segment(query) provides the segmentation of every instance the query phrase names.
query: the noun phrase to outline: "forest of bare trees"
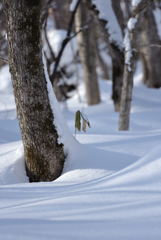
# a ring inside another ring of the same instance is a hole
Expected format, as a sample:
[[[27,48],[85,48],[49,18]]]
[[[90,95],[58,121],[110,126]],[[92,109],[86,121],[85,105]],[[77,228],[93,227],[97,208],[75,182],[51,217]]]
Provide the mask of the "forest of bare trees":
[[[54,119],[55,119],[54,112],[52,111],[47,88],[47,81],[44,69],[44,64],[46,64],[50,81],[58,101],[65,102],[71,95],[71,91],[78,91],[80,78],[82,79],[85,90],[85,95],[83,100],[88,105],[95,105],[101,103],[101,93],[99,87],[99,79],[106,81],[112,81],[111,96],[113,103],[113,111],[119,112],[118,127],[119,130],[129,130],[130,126],[130,115],[133,96],[133,81],[137,63],[141,64],[143,73],[142,83],[149,88],[161,88],[161,34],[158,29],[158,24],[156,14],[161,13],[161,5],[160,1],[144,0],[135,1],[121,0],[122,1],[108,0],[109,11],[109,15],[103,15],[102,6],[97,0],[78,0],[73,1],[69,0],[65,1],[61,0],[18,0],[12,1],[8,0],[4,0],[0,4],[0,68],[7,64],[9,64],[17,110],[17,116],[19,121],[24,148],[27,175],[31,181],[50,181],[56,179],[62,172],[67,153],[65,152],[63,143],[59,142],[59,135]],[[51,37],[49,33],[54,30],[58,30],[63,32],[63,37],[59,41],[59,49],[55,49],[52,44]],[[70,58],[64,61],[64,51],[71,50]],[[112,21],[116,21],[113,29]]]

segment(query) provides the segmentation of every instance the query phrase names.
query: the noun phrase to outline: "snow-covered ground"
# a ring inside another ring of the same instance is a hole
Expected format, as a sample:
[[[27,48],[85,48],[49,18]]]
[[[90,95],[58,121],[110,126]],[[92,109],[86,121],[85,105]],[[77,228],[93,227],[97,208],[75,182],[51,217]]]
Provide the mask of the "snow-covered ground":
[[[67,102],[67,106],[62,106],[62,112],[72,133],[74,134],[74,114],[78,109],[87,115],[92,127],[86,133],[76,134],[76,140],[68,141],[69,156],[62,176],[54,182],[46,183],[29,183],[25,174],[21,139],[17,121],[14,101],[10,79],[5,68],[0,73],[0,240],[97,240],[161,240],[161,234],[161,90],[148,89],[141,84],[139,73],[135,79],[134,97],[131,118],[131,131],[122,133],[117,130],[118,120],[118,114],[113,112],[113,106],[110,98],[111,92],[111,83],[106,81],[100,81],[100,86],[102,93],[102,104],[88,108],[83,101],[79,103],[77,94]],[[84,92],[82,85],[79,92],[83,99]]]

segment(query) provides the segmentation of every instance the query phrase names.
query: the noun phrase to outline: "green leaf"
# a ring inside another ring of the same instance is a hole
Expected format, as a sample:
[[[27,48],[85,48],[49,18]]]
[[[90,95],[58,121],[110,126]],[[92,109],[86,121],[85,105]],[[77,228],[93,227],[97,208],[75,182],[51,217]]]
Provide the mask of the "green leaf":
[[[81,130],[85,132],[87,131],[87,127],[91,128],[89,127],[91,127],[90,124],[89,120],[87,118],[82,112],[78,110],[75,114],[75,135],[77,130],[80,131],[81,131]]]
[[[75,130],[81,131],[81,112],[78,110],[75,115]]]

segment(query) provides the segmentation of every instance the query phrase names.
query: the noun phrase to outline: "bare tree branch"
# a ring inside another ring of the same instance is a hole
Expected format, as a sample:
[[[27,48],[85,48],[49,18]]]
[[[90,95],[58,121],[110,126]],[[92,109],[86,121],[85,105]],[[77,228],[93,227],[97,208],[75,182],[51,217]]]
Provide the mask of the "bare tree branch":
[[[0,61],[7,63],[8,63],[8,59],[1,57],[0,56]]]
[[[63,40],[62,45],[57,57],[56,58],[54,70],[52,75],[52,79],[55,79],[58,67],[59,67],[59,64],[65,48],[68,43],[71,39],[71,35],[74,22],[75,16],[76,13],[78,8],[81,1],[82,0],[78,0],[72,13],[71,16],[69,23],[67,32],[66,36],[67,37]]]

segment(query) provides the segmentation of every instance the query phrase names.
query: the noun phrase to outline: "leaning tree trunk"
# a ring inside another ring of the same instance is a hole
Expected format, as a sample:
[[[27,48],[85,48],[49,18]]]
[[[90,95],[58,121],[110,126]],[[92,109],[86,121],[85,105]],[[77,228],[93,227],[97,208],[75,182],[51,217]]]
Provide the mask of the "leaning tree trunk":
[[[112,99],[114,103],[115,111],[118,112],[120,111],[121,97],[121,91],[123,82],[124,64],[124,54],[122,50],[120,49],[115,45],[111,43],[112,51],[113,51],[112,60]],[[121,5],[121,1],[111,0],[113,10],[115,15],[117,19],[118,24],[122,33],[122,37],[124,37],[125,28],[123,10],[122,12]]]
[[[84,79],[86,94],[87,104],[90,105],[94,105],[100,103],[100,98],[99,87],[97,78],[96,65],[96,61],[95,42],[93,28],[95,27],[93,21],[94,21],[94,17],[87,10],[87,8],[85,2],[87,1],[82,0],[82,2],[79,7],[76,14],[75,23],[76,27],[76,31],[79,31],[82,27],[83,31],[79,33],[78,37],[77,35],[79,50],[79,54],[81,61],[83,67]],[[91,20],[89,24],[89,18],[92,18],[92,22]],[[83,29],[87,26],[88,24],[88,29]],[[89,13],[90,15],[88,19],[88,17]]]
[[[9,59],[10,71],[11,72],[17,111],[22,137],[24,148],[24,154],[27,174],[31,182],[36,181],[50,181],[59,177],[62,172],[65,156],[64,157],[63,145],[58,143],[58,136],[57,131],[53,123],[54,117],[50,106],[45,76],[43,67],[42,56],[40,22],[41,4],[41,0],[16,0],[12,1],[8,0],[4,0],[8,24]]]

